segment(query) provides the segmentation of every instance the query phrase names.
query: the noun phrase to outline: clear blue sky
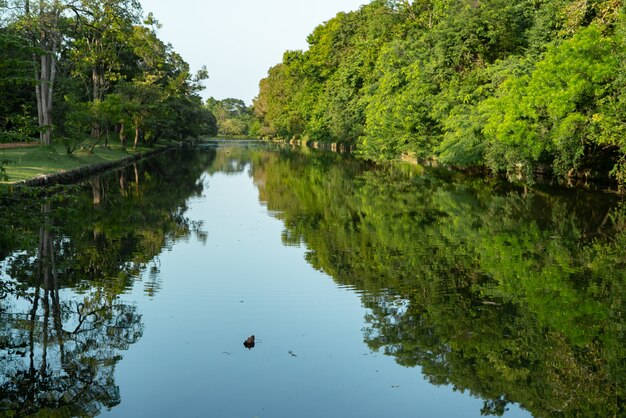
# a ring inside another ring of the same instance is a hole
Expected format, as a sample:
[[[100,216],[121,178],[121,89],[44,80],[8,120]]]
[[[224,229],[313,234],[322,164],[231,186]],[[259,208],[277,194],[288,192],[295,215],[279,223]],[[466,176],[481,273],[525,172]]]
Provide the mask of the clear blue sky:
[[[173,45],[175,51],[181,54],[194,71],[206,64],[210,78],[205,82],[206,90],[201,94],[205,98],[212,96],[218,99],[230,97],[242,99],[249,104],[258,93],[258,82],[267,75],[267,70],[282,60],[284,50],[307,49],[306,37],[316,26],[334,17],[338,12],[356,10],[369,0],[140,0],[145,14],[151,11],[163,26],[159,31],[159,38]]]

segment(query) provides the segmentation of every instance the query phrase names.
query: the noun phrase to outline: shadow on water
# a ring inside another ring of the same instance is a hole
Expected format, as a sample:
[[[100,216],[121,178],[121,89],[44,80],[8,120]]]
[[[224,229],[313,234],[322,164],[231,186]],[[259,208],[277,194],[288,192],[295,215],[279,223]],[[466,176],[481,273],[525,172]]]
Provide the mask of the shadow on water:
[[[90,180],[80,185],[68,187],[61,193],[45,198],[3,194],[0,209],[0,341],[0,410],[3,416],[22,416],[36,414],[52,414],[56,416],[95,416],[104,408],[111,408],[122,401],[114,375],[115,367],[127,349],[141,338],[143,331],[141,315],[133,305],[121,302],[118,296],[133,286],[144,270],[157,270],[156,256],[174,241],[193,234],[202,235],[201,225],[191,224],[185,216],[187,199],[202,194],[204,185],[198,180],[204,169],[216,157],[214,152],[175,151]],[[158,283],[149,279],[144,283],[146,295],[158,292]]]

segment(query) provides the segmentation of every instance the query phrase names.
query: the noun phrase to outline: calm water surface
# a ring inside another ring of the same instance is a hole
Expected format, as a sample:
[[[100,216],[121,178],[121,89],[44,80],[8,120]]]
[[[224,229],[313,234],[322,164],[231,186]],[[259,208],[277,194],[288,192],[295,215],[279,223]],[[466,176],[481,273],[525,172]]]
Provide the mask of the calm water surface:
[[[245,417],[358,417],[601,416],[623,415],[626,362],[624,326],[626,243],[624,207],[615,195],[537,187],[533,190],[441,172],[425,172],[415,167],[376,169],[336,154],[217,142],[200,150],[173,152],[90,181],[45,200],[22,197],[19,205],[4,197],[0,232],[0,412],[6,415]],[[242,342],[254,334],[255,346],[247,349]]]

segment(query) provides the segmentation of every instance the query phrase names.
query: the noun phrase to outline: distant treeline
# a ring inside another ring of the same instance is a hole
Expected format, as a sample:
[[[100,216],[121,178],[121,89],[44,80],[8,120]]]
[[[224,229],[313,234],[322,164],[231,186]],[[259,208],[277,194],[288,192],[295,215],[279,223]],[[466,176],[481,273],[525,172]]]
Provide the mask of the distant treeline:
[[[253,108],[246,105],[242,99],[228,98],[221,100],[210,97],[206,102],[206,108],[215,116],[217,125],[217,135],[221,136],[243,138],[255,138],[259,136],[260,128],[260,120],[254,116]]]
[[[354,12],[343,13],[317,27],[308,38],[308,51],[286,51],[282,62],[269,70],[268,77],[260,81],[260,92],[254,103],[254,111],[261,119],[260,134],[267,137],[350,143],[365,158],[380,161],[391,160],[407,154],[420,159],[434,159],[447,164],[464,167],[486,167],[493,171],[523,174],[551,172],[557,175],[612,176],[622,183],[626,180],[626,18],[623,0],[375,0]]]
[[[217,133],[216,119],[202,102],[198,92],[203,88],[200,82],[208,76],[205,68],[192,75],[189,66],[177,52],[157,37],[158,22],[150,15],[145,19],[139,2],[135,0],[13,0],[0,2],[0,143],[38,139],[44,144],[64,141],[69,152],[88,138],[92,138],[91,147],[115,137],[124,144],[153,143],[160,138],[176,139]]]

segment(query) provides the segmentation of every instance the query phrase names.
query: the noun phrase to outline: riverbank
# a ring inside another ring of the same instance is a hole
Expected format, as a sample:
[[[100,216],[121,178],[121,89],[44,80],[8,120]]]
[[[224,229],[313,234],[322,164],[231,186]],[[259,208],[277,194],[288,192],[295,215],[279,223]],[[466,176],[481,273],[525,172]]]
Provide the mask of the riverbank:
[[[130,149],[124,149],[120,146],[96,147],[91,153],[87,150],[78,150],[68,156],[63,145],[39,146],[32,148],[26,148],[22,147],[6,149],[0,149],[0,161],[7,162],[4,166],[8,177],[8,181],[0,182],[0,184],[19,186],[45,186],[55,184],[63,184],[75,182],[91,175],[133,162],[151,155],[179,146],[179,142],[170,142],[153,146],[152,148],[140,147],[136,150]]]

